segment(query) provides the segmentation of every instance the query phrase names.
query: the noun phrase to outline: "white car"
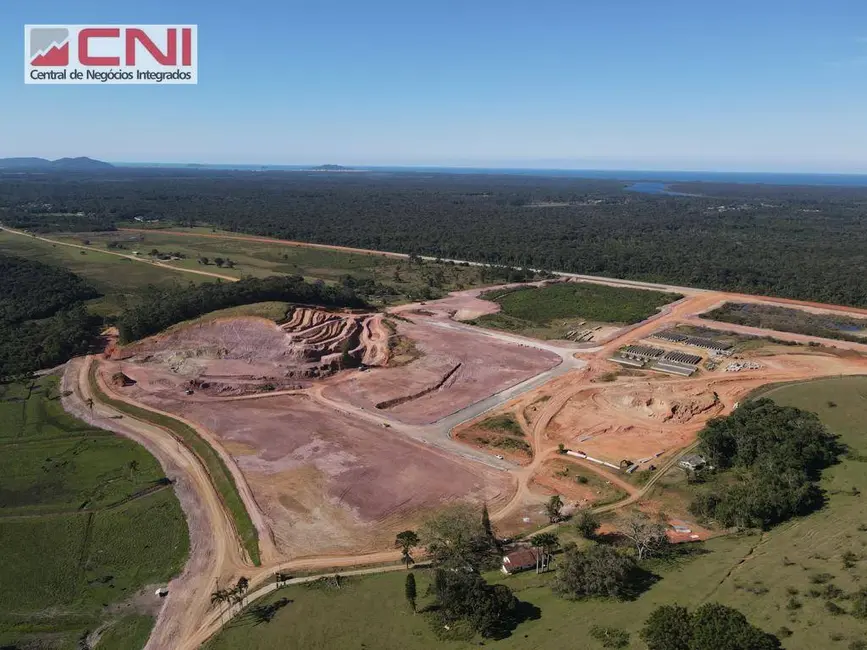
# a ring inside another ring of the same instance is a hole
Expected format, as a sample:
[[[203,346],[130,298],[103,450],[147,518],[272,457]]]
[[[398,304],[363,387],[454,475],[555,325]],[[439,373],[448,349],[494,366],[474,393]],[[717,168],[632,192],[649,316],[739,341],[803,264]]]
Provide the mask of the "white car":
[[[496,455],[496,458],[500,460],[504,460],[504,456],[500,455]]]

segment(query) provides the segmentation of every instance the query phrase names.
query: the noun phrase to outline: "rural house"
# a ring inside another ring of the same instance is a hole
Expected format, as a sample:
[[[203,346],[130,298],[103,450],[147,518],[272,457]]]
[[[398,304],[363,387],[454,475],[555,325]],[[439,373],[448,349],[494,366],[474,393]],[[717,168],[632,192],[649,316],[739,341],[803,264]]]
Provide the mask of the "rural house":
[[[507,575],[530,569],[535,569],[541,560],[542,555],[540,550],[535,548],[523,548],[511,552],[503,557],[501,570]]]

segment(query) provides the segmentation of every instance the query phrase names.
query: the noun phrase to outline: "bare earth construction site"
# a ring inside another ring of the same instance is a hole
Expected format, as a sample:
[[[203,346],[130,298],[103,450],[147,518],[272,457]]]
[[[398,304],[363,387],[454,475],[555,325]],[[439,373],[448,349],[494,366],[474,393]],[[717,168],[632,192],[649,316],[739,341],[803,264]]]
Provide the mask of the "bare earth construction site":
[[[280,324],[261,318],[237,317],[197,322],[113,351],[97,365],[102,382],[110,397],[181,419],[195,427],[231,468],[258,531],[264,566],[251,579],[259,584],[281,567],[322,567],[396,559],[392,544],[396,532],[417,526],[424,517],[450,501],[486,502],[501,533],[525,533],[546,524],[542,503],[552,494],[561,494],[568,510],[589,505],[608,510],[632,504],[659,512],[661,505],[644,499],[655,482],[665,477],[710,418],[731,412],[750,392],[766,384],[834,375],[867,373],[867,344],[810,340],[795,334],[741,329],[698,317],[734,295],[696,290],[677,297],[646,321],[630,326],[612,325],[593,347],[568,341],[537,341],[460,322],[497,310],[474,291],[459,292],[439,301],[393,308],[386,313],[331,312],[307,307],[294,307]],[[186,631],[191,649],[221,626],[214,611]],[[664,504],[671,525],[707,535],[676,502]],[[236,579],[244,568],[244,558],[216,562],[208,579]],[[205,614],[206,595],[189,596]],[[516,422],[512,431],[497,430],[495,422]],[[851,317],[863,314],[840,308]]]

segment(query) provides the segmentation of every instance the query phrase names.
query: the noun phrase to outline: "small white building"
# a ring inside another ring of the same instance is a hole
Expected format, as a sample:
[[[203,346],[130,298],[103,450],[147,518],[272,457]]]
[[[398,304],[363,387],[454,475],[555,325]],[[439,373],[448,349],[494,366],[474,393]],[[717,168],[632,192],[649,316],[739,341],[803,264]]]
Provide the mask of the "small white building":
[[[678,466],[689,471],[697,471],[703,468],[707,465],[707,461],[701,456],[697,454],[687,454],[678,461]]]

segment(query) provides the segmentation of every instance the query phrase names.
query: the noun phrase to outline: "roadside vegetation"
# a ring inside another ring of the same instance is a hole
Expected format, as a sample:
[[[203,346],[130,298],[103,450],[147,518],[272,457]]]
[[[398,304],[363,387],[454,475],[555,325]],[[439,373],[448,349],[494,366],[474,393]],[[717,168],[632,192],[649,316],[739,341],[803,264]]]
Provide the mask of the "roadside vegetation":
[[[726,303],[716,309],[701,315],[702,318],[741,325],[812,336],[858,342],[867,342],[867,318],[858,318],[827,314],[816,314],[799,309],[747,303]]]
[[[231,515],[236,529],[243,545],[252,562],[258,566],[260,562],[257,531],[245,507],[231,473],[216,451],[189,426],[173,418],[112,398],[103,392],[96,381],[97,363],[90,366],[89,385],[92,393],[98,400],[127,415],[162,428],[168,431],[199,457],[207,469],[216,489]]]
[[[569,331],[587,329],[593,324],[605,323],[630,324],[639,322],[653,315],[662,307],[683,297],[675,294],[576,282],[561,282],[542,287],[534,287],[496,290],[481,294],[483,299],[494,301],[501,306],[501,312],[476,318],[472,323],[476,325],[510,331],[546,339],[565,338]]]
[[[0,383],[0,549],[0,647],[76,650],[84,637],[104,624],[127,626],[115,620],[121,611],[136,615],[137,641],[121,647],[132,649],[142,647],[153,624],[150,610],[141,610],[133,597],[143,588],[163,583],[181,571],[189,551],[188,529],[177,498],[155,459],[140,446],[75,419],[62,411],[58,378],[49,376],[29,383]]]
[[[349,276],[354,289],[376,304],[436,299],[449,292],[497,282],[521,281],[539,276],[509,269],[479,267],[441,261],[423,260],[419,257],[403,259],[377,254],[343,252],[269,242],[217,238],[212,235],[234,234],[209,228],[175,228],[180,234],[174,234],[161,228],[149,226],[146,232],[113,231],[51,234],[57,239],[71,243],[88,245],[127,254],[136,254],[145,260],[159,260],[176,268],[212,271],[237,278],[282,275],[299,275],[310,281],[320,280],[330,284],[344,284]],[[144,224],[135,223],[126,225],[140,228]]]
[[[826,499],[823,508],[777,525],[768,531],[748,529],[700,543],[667,547],[660,545],[655,519],[626,516],[616,522],[626,541],[619,545],[606,534],[599,534],[599,520],[588,511],[580,511],[567,526],[576,527],[578,543],[555,551],[548,571],[531,570],[511,576],[482,568],[480,576],[490,585],[505,584],[519,602],[520,622],[504,638],[480,641],[504,650],[532,647],[545,650],[561,648],[566,637],[574,647],[643,650],[733,649],[746,638],[757,648],[808,650],[821,647],[858,650],[867,630],[867,504],[861,496],[867,489],[867,433],[863,424],[867,415],[867,377],[846,377],[778,387],[764,394],[778,405],[818,413],[819,419],[846,449],[839,462],[821,471],[816,483]],[[265,607],[282,599],[290,601],[264,625],[245,611],[205,646],[210,650],[248,650],[301,645],[315,650],[342,646],[418,650],[436,645],[448,649],[465,649],[479,645],[480,637],[441,638],[432,628],[425,608],[435,605],[436,571],[413,567],[417,615],[408,603],[404,573],[357,577],[338,590],[312,592],[300,586],[284,587],[253,605]],[[638,578],[637,582],[609,582],[609,573],[595,574],[596,565],[626,568],[623,557],[636,568],[618,573]],[[586,594],[588,590],[626,589],[623,594],[604,597]],[[791,426],[813,426],[809,414],[794,417]],[[467,529],[482,530],[477,517],[469,516]],[[585,594],[576,598],[560,596],[551,588],[558,583],[567,595]],[[758,412],[789,413],[759,403]],[[651,552],[639,561],[639,544]],[[669,631],[661,637],[670,644],[659,643],[659,629]],[[725,629],[725,635],[706,631]],[[421,529],[421,545],[428,544]],[[317,614],[331,612],[325,620]]]

